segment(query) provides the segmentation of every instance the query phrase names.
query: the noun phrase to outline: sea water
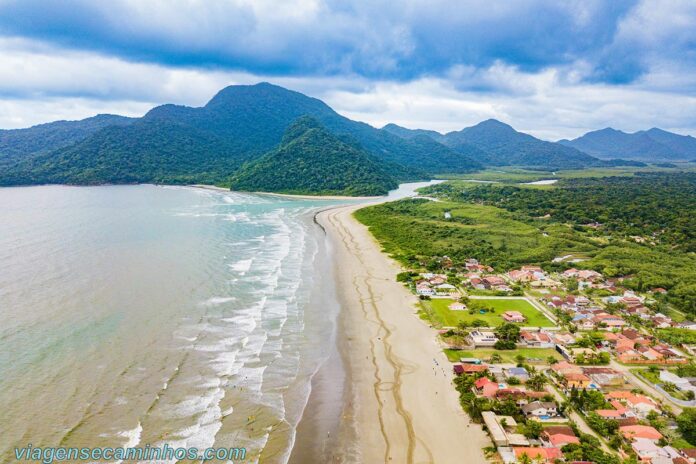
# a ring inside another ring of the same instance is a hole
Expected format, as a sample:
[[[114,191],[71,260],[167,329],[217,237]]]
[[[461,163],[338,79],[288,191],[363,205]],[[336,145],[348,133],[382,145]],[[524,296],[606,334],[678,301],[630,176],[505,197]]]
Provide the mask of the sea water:
[[[245,447],[250,461],[287,462],[315,372],[330,352],[338,309],[324,233],[312,220],[313,213],[338,201],[302,200],[192,188],[140,185],[87,187],[50,186],[0,189],[0,462],[13,462],[15,446],[113,447],[156,446],[187,447]]]

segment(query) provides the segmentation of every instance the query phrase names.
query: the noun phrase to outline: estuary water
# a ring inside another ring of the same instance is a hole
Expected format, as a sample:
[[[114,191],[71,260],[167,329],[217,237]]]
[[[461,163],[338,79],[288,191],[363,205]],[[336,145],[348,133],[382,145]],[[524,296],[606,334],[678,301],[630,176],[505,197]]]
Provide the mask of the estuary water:
[[[172,447],[246,447],[249,462],[286,462],[310,391],[312,377],[331,351],[334,340],[337,305],[327,242],[321,229],[312,221],[313,213],[339,201],[302,200],[192,188],[142,185],[87,187],[48,186],[0,189],[0,462],[14,462],[14,448],[26,446],[107,447],[160,446],[165,443]]]

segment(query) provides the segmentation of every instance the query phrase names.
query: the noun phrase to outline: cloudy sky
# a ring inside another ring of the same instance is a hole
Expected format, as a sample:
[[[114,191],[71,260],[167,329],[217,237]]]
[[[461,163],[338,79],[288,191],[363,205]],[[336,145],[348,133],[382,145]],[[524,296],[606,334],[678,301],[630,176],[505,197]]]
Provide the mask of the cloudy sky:
[[[171,103],[201,106],[224,85],[269,81],[322,99],[342,114],[380,127],[388,122],[443,131],[456,130],[488,118],[497,118],[534,135],[553,140],[608,126],[632,132],[656,126],[696,136],[696,1],[692,0],[276,0],[90,0],[0,0],[0,128],[16,128],[59,119],[78,119],[98,113],[140,115],[156,104]]]

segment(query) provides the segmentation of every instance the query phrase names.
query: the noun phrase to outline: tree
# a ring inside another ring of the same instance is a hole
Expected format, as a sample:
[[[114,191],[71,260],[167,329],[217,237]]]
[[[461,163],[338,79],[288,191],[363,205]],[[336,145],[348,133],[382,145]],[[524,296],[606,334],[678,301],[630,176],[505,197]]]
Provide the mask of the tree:
[[[525,437],[537,439],[543,431],[543,427],[540,422],[534,420],[530,420],[522,427],[522,431]]]
[[[495,353],[493,353],[490,357],[489,362],[493,364],[499,363],[502,362],[502,358],[499,354]]]
[[[498,338],[505,341],[516,343],[519,338],[520,332],[520,328],[518,325],[511,323],[505,323],[498,327],[495,333]]]
[[[680,415],[676,416],[676,420],[678,427],[678,429],[684,438],[685,439],[692,444],[696,444],[696,408],[685,408]]]
[[[548,381],[548,378],[544,374],[538,373],[529,378],[526,383],[528,387],[535,391],[543,391],[544,387]]]

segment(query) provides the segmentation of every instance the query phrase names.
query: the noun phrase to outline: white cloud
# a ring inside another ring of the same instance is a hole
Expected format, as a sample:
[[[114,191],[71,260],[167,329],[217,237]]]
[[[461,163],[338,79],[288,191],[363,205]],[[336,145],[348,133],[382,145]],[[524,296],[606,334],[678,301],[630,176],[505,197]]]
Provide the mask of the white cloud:
[[[487,68],[454,67],[442,77],[427,77],[407,82],[377,81],[353,75],[333,77],[270,77],[238,72],[180,68],[128,61],[91,52],[67,51],[40,43],[16,39],[0,39],[0,117],[0,128],[17,128],[59,119],[78,119],[105,112],[136,116],[159,104],[174,103],[200,107],[219,90],[228,84],[250,84],[265,80],[322,99],[341,114],[379,127],[391,121],[412,128],[418,127],[443,131],[457,130],[489,118],[497,118],[519,129],[547,139],[575,137],[587,131],[609,126],[628,131],[646,129],[654,126],[696,135],[696,97],[671,89],[696,88],[696,75],[689,73],[676,74],[664,68],[656,70],[633,84],[620,86],[586,83],[579,77],[584,71],[582,61],[564,68],[550,68],[534,73],[498,62]]]

